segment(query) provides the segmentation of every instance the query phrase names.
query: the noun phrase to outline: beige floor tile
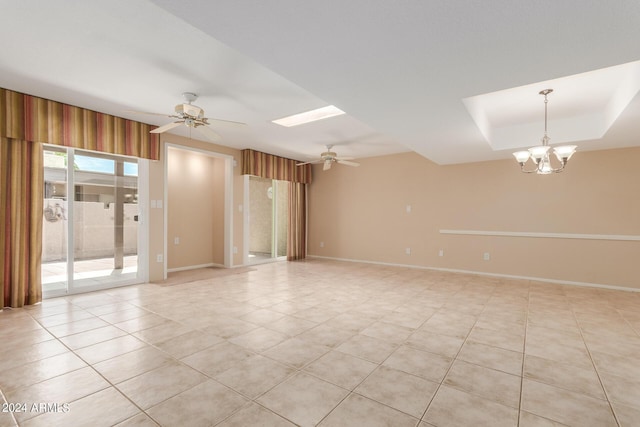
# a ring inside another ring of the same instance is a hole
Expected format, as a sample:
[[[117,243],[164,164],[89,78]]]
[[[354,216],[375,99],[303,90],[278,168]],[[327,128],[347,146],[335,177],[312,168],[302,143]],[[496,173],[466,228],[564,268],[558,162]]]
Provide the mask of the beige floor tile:
[[[352,332],[338,329],[322,324],[298,335],[297,337],[303,340],[334,348],[345,342],[354,335]]]
[[[509,374],[499,371],[461,361],[455,361],[447,375],[443,383],[449,386],[517,409],[520,402],[519,398],[521,385],[521,377]]]
[[[61,342],[73,350],[85,347],[126,335],[124,331],[113,326],[107,326],[99,328],[67,336],[59,339]]]
[[[17,424],[13,416],[8,412],[0,412],[0,427],[17,427]],[[4,403],[1,399],[0,403]]]
[[[435,426],[479,427],[483,426],[490,427],[516,427],[518,422],[518,410],[450,387],[443,385],[439,389],[423,418],[424,421]]]
[[[601,399],[606,399],[603,389],[597,374],[593,368],[589,369],[573,365],[527,355],[525,358],[524,371],[524,376],[529,379],[577,392]]]
[[[375,318],[369,316],[365,316],[359,315],[352,313],[343,313],[329,320],[324,323],[328,326],[353,332],[354,334],[360,332],[368,327],[375,322]]]
[[[323,345],[311,343],[297,338],[291,338],[263,352],[262,354],[280,362],[296,368],[301,368],[311,362],[330,351],[331,348]]]
[[[401,346],[383,362],[383,365],[392,368],[435,382],[440,383],[445,376],[453,360],[445,356],[423,351],[407,346]]]
[[[297,317],[289,316],[285,316],[275,321],[265,324],[264,326],[275,331],[280,332],[288,335],[292,337],[302,333],[319,325],[315,322],[311,322],[310,320],[301,319]]]
[[[256,352],[262,352],[290,338],[286,334],[278,332],[262,327],[260,327],[245,334],[239,335],[229,340],[232,343]]]
[[[292,315],[294,317],[301,318],[310,321],[318,323],[323,323],[340,314],[339,312],[333,310],[316,307],[313,307],[301,310]]]
[[[318,425],[324,427],[362,426],[373,427],[412,427],[416,426],[418,419],[382,404],[357,394],[353,393],[346,399]]]
[[[38,426],[47,427],[87,426],[88,427],[109,427],[123,421],[139,412],[139,409],[114,388],[110,387],[70,403],[67,412],[61,412],[45,413],[29,420],[22,424],[24,427],[34,427]]]
[[[100,316],[101,319],[108,322],[112,324],[119,323],[129,320],[141,317],[150,314],[150,312],[140,307],[130,306],[130,308],[124,310],[120,310],[113,312],[101,315]]]
[[[304,427],[316,425],[346,397],[348,391],[306,374],[298,373],[283,383],[277,386],[259,398],[257,402],[294,423]]]
[[[283,381],[295,372],[295,370],[263,356],[258,355],[254,355],[243,360],[235,364],[228,369],[214,376],[216,380],[249,398],[254,399]]]
[[[354,388],[375,369],[378,365],[356,357],[337,351],[333,351],[326,354],[306,367],[304,371],[331,383],[349,390]]]
[[[191,331],[186,333],[155,344],[156,347],[168,353],[178,359],[182,358],[215,345],[224,341],[223,339],[214,335],[199,331]]]
[[[109,387],[108,383],[90,367],[86,367],[41,382],[33,385],[6,393],[6,398],[8,402],[24,402],[29,405],[49,402],[60,403],[69,403]],[[26,413],[16,413],[16,419],[20,423],[27,419],[39,415],[39,412],[30,412]]]
[[[133,333],[159,325],[168,323],[170,321],[166,318],[155,314],[149,314],[144,316],[135,318],[125,321],[113,324],[117,327],[129,333]]]
[[[414,329],[385,322],[376,322],[360,332],[362,333],[360,334],[394,344],[401,344],[410,336]]]
[[[210,380],[232,394],[245,394],[242,405],[224,413],[223,425],[264,425],[315,424],[397,424],[417,413],[429,403],[420,400],[430,393],[414,392],[430,380],[442,381],[424,420],[412,422],[420,426],[513,424],[518,416],[514,401],[521,400],[520,426],[613,425],[613,406],[620,426],[639,425],[640,369],[637,360],[640,348],[640,294],[462,274],[314,259],[301,262],[264,264],[211,280],[193,279],[191,271],[171,287],[147,284],[46,300],[40,305],[0,312],[0,342],[12,344],[0,347],[0,389],[11,398],[27,395],[46,400],[62,398],[81,403],[110,393],[110,383],[143,396],[147,391],[155,406]],[[388,403],[409,391],[402,410],[353,392],[347,399],[348,390],[377,382],[380,386],[367,391]],[[124,411],[122,425],[158,425],[149,415]],[[524,374],[524,396],[505,378],[518,378]],[[0,413],[0,427],[16,424],[10,416]],[[269,409],[245,399],[257,396],[258,401],[269,398]],[[168,402],[163,414],[170,425],[171,406]],[[74,353],[93,364],[93,372]],[[75,349],[71,353],[55,336]],[[149,340],[142,344],[132,333]],[[45,422],[39,416],[28,423]]]
[[[591,369],[593,365],[592,359],[586,349],[577,348],[573,346],[552,343],[546,344],[537,343],[537,344],[527,342],[525,350],[525,354],[573,365],[587,369]]]
[[[419,419],[423,414],[430,402],[438,387],[438,384],[410,374],[394,369],[383,366],[381,366],[370,375],[354,391],[354,392],[389,406]]]
[[[284,317],[285,314],[280,312],[268,309],[259,309],[248,313],[240,317],[241,320],[259,325],[263,325],[269,323],[274,322]]]
[[[117,384],[126,380],[164,365],[171,363],[172,359],[164,353],[150,346],[147,346],[140,349],[120,355],[99,363],[93,365],[95,369],[109,381],[113,384]]]
[[[628,356],[613,355],[608,353],[604,353],[593,351],[591,354],[594,364],[599,371],[609,372],[618,376],[630,378],[640,382],[640,363],[638,363],[638,355]]]
[[[398,346],[398,345],[363,335],[356,335],[335,348],[338,351],[366,359],[375,363],[382,363]]]
[[[3,347],[0,351],[0,372],[8,370],[27,363],[33,362],[70,351],[66,347],[57,340],[49,340],[40,343],[17,348]]]
[[[617,425],[609,404],[604,401],[566,390],[529,380],[525,378],[523,382],[522,395],[522,410],[569,425],[595,425],[604,427]]]
[[[239,335],[241,335],[251,331],[259,327],[259,326],[253,323],[247,322],[230,317],[226,316],[222,319],[209,323],[206,327],[198,328],[206,332],[226,339],[230,339]]]
[[[294,427],[294,424],[281,417],[259,405],[251,402],[223,422],[217,425],[216,427],[245,427],[250,426],[273,427]]]
[[[422,324],[428,320],[429,316],[396,311],[395,311],[381,318],[382,322],[396,325],[412,329],[418,329]]]
[[[39,323],[43,326],[47,328],[52,327],[81,320],[96,317],[92,314],[84,310],[77,310],[73,311],[67,311],[57,314],[49,316],[41,317],[39,319]]]
[[[100,362],[147,346],[147,344],[140,340],[130,335],[126,335],[114,339],[96,344],[76,350],[75,353],[88,363],[92,364]]]
[[[627,376],[623,377],[601,371],[600,376],[602,380],[609,399],[610,401],[630,406],[640,409],[640,380]]]
[[[43,328],[26,331],[15,331],[11,333],[5,333],[2,337],[2,342],[7,342],[11,343],[11,348],[19,348],[27,346],[35,345],[42,342],[54,339],[53,335]]]
[[[449,357],[455,357],[464,343],[464,339],[462,338],[437,334],[421,329],[416,331],[406,340],[406,344],[416,348]]]
[[[223,342],[212,347],[193,354],[182,359],[182,362],[209,376],[214,376],[230,368],[236,363],[240,362],[254,354],[244,348],[227,342]]]
[[[635,427],[640,425],[640,409],[636,407],[632,407],[617,403],[613,402],[612,406],[615,413],[617,419],[621,427]]]
[[[468,337],[469,341],[483,344],[518,352],[522,352],[524,347],[524,337],[518,334],[513,334],[502,331],[497,331],[480,327],[474,327]]]
[[[566,424],[564,424],[545,418],[539,416],[525,411],[520,411],[519,427],[566,427]]]
[[[32,385],[37,383],[87,366],[87,364],[71,352],[66,352],[58,355],[36,361],[11,369],[2,372],[0,379],[0,388],[4,393],[20,388]]]
[[[198,372],[190,368],[177,364],[168,364],[149,371],[118,384],[117,388],[137,405],[143,409],[147,409],[167,399],[193,387],[198,384],[204,382],[207,378]]]
[[[179,323],[170,321],[172,322],[166,322],[156,326],[133,333],[134,336],[150,344],[156,344],[184,334],[193,331],[189,327]]]
[[[521,375],[523,367],[523,353],[504,349],[483,344],[471,342],[466,342],[456,358],[462,360],[478,365],[516,375]]]
[[[207,381],[190,388],[147,410],[148,414],[162,426],[170,427],[209,426],[218,423],[246,404],[247,400],[240,395],[213,380]]]
[[[132,417],[120,423],[115,425],[114,427],[158,427],[158,424],[154,421],[148,416],[144,413],[140,413]]]
[[[85,319],[71,322],[47,328],[50,333],[58,338],[91,330],[107,326],[110,324],[96,317],[92,317]]]

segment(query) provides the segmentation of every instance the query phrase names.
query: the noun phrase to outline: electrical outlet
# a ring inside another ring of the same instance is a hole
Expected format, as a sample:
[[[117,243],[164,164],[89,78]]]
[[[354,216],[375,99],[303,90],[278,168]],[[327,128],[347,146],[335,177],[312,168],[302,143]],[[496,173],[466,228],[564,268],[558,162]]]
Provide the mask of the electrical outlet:
[[[412,207],[411,205],[406,205],[406,213],[411,213]]]
[[[162,263],[163,261],[163,255],[161,254],[157,254],[156,260],[158,263]]]
[[[444,256],[444,251],[445,250],[441,249],[439,251],[439,256],[442,257]]]
[[[179,237],[175,237],[174,240],[174,245],[179,245],[180,243],[180,239]]]
[[[320,242],[320,248],[324,248],[324,242]]]
[[[486,261],[489,261],[490,259],[490,254],[489,252],[485,252],[483,255],[483,259]]]
[[[235,245],[233,248],[233,253],[236,254],[238,253],[238,249]]]
[[[407,247],[405,250],[406,255],[411,255],[411,248]]]

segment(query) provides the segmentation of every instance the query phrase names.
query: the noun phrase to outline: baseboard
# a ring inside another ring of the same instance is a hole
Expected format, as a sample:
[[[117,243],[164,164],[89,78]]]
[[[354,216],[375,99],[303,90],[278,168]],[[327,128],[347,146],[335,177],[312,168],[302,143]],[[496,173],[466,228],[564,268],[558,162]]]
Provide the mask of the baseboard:
[[[626,287],[586,282],[570,281],[538,277],[524,276],[504,274],[481,272],[469,270],[443,268],[435,267],[422,266],[407,264],[392,263],[344,258],[320,256],[316,255],[307,255],[307,258],[314,258],[348,262],[369,264],[389,266],[449,272],[468,274],[473,274],[481,276],[517,279],[543,282],[556,284],[616,290],[631,292],[640,292],[640,289]]]
[[[216,267],[220,268],[224,268],[226,267],[222,264],[212,263],[206,263],[208,264],[192,265],[193,266],[180,267],[171,269],[167,269],[167,273],[168,273],[191,270],[203,268]]]

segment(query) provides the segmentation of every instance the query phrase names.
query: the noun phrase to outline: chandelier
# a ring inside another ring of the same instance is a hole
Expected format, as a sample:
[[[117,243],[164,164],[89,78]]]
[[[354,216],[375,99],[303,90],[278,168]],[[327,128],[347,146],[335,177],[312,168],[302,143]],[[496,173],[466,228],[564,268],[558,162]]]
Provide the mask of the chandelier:
[[[550,139],[547,134],[547,95],[551,93],[554,89],[546,89],[539,92],[539,94],[544,95],[545,114],[544,129],[544,135],[541,140],[542,144],[528,149],[529,150],[514,152],[513,154],[520,165],[522,172],[527,173],[547,174],[556,173],[563,171],[566,164],[576,150],[576,145],[568,145],[553,147],[553,153],[556,157],[559,163],[559,167],[553,167],[551,160],[550,151],[552,148],[548,145]],[[530,169],[525,169],[529,159],[532,160],[534,168]]]

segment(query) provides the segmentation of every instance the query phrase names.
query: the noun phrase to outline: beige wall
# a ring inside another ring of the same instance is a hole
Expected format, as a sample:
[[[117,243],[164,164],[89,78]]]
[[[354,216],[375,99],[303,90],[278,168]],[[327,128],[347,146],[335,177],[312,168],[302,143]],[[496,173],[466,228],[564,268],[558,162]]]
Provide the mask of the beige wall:
[[[239,250],[233,256],[232,265],[242,265],[243,237],[243,214],[237,207],[242,204],[244,187],[239,165],[241,161],[240,150],[169,134],[162,134],[161,139],[162,158],[158,161],[149,162],[149,177],[150,181],[149,200],[164,200],[163,209],[149,209],[149,281],[163,280],[163,263],[156,262],[157,254],[164,254],[164,210],[166,206],[164,183],[165,181],[164,168],[165,143],[221,154],[233,156],[238,166],[233,168],[233,176],[232,213],[233,219],[232,244]],[[217,257],[224,248],[214,247],[213,252],[213,257]],[[173,237],[169,235],[167,241],[168,250],[173,244]],[[224,212],[214,210],[213,216],[224,217]],[[217,170],[214,174],[221,173],[218,168],[213,168]],[[215,232],[211,230],[209,237]]]
[[[168,239],[167,256],[167,265],[169,270],[209,264],[224,264],[224,160],[203,153],[177,148],[169,148],[167,161],[168,181],[168,197],[166,202]],[[174,239],[179,239],[178,245]]]
[[[440,234],[440,229],[621,235],[640,235],[640,148],[576,153],[564,173],[544,176],[522,174],[514,160],[506,160],[445,166],[439,166],[414,153],[361,159],[359,168],[337,166],[326,172],[314,166],[314,179],[309,192],[309,251],[311,255],[518,276],[636,288],[640,288],[640,275],[635,267],[640,257],[640,242],[456,235]],[[490,261],[483,261],[484,252],[490,252]],[[411,205],[411,213],[406,212],[406,205]],[[405,253],[405,248],[411,248],[411,255]],[[445,256],[437,256],[441,248]]]

